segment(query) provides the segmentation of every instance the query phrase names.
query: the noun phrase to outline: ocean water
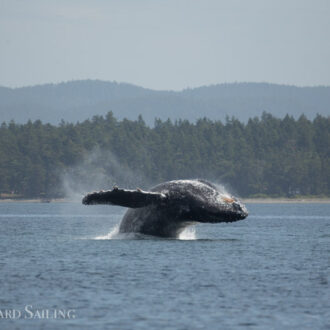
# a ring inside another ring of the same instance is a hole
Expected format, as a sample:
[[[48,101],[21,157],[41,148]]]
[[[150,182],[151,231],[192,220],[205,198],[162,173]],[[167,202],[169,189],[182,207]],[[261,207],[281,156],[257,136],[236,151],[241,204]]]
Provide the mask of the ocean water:
[[[200,224],[176,240],[116,235],[116,228],[125,210],[119,207],[101,206],[84,206],[77,203],[0,203],[0,329],[230,329],[330,329],[330,204],[247,204],[250,214],[246,220],[228,224]]]

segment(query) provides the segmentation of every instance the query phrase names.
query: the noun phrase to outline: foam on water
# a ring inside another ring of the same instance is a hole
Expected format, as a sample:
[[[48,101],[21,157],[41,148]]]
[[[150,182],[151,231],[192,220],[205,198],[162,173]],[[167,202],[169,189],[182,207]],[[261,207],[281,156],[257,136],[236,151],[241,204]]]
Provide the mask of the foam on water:
[[[125,239],[155,239],[155,237],[154,236],[146,235],[139,233],[120,233],[119,230],[120,224],[116,224],[110,231],[108,234],[100,236],[95,237],[94,239],[97,240],[113,240],[118,239],[116,240]]]
[[[196,230],[195,226],[188,226],[182,231],[178,238],[178,239],[183,240],[196,240]]]
[[[110,231],[109,233],[105,235],[97,236],[92,239],[99,240],[104,240],[123,239],[153,239],[158,238],[158,237],[136,233],[120,233],[119,230],[120,224],[116,224]],[[190,226],[185,228],[178,238],[180,240],[195,240],[196,238],[196,233],[195,226]]]
[[[93,239],[97,240],[103,240],[114,239],[118,238],[119,234],[119,224],[116,224],[110,231],[108,234],[102,236],[98,236]]]

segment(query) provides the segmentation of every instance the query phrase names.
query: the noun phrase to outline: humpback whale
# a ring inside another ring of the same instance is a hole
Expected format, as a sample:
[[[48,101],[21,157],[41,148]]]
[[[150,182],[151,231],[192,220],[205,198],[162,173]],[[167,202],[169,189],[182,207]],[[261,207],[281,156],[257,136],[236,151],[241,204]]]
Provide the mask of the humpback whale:
[[[204,180],[196,179],[198,180],[177,180],[161,183],[147,191],[139,189],[133,190],[122,189],[115,187],[111,190],[90,193],[83,198],[82,203],[86,205],[101,204],[106,204],[123,206],[129,208],[125,214],[120,224],[119,232],[124,233],[130,233],[130,232],[163,237],[176,238],[188,226],[198,222],[203,223],[209,223],[232,222],[241,220],[247,217],[248,213],[246,208],[237,198],[223,194],[212,184]]]

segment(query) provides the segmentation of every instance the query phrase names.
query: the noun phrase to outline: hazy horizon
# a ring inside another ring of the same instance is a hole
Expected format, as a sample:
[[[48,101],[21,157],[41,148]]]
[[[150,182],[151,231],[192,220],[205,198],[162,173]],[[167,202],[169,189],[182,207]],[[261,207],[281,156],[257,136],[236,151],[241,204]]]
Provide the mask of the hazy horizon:
[[[180,92],[191,89],[196,89],[204,87],[209,87],[223,85],[256,84],[260,84],[280,86],[288,87],[307,88],[315,88],[322,87],[326,88],[330,87],[330,85],[305,85],[285,84],[275,83],[264,81],[243,81],[223,82],[215,83],[211,84],[199,85],[192,87],[187,86],[183,88],[174,90],[175,89],[163,89],[151,88],[143,86],[133,83],[129,82],[112,80],[94,79],[87,78],[85,79],[75,79],[56,82],[52,82],[38,83],[35,84],[18,86],[14,87],[2,85],[0,83],[0,87],[4,88],[15,89],[35,87],[49,85],[54,85],[67,84],[76,82],[87,81],[95,81],[107,83],[114,83],[120,85],[130,85],[135,87],[139,87],[145,89],[156,91]]]
[[[325,0],[276,0],[224,1],[208,0],[202,1],[174,0],[160,1],[142,0],[138,2],[104,0],[90,1],[60,0],[56,2],[9,0],[0,0],[0,86],[13,88],[88,79],[121,82],[156,90],[178,90],[225,83],[246,82],[266,83],[295,86],[330,86],[330,2]]]

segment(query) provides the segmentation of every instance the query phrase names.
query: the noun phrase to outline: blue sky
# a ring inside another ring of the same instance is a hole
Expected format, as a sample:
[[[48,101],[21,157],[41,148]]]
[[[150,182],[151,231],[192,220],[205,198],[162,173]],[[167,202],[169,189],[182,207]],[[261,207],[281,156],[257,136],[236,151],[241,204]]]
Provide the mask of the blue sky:
[[[59,0],[55,1],[37,0],[0,0],[0,85],[14,87],[80,79],[97,79],[131,83],[149,88],[178,90],[190,87],[229,82],[267,82],[303,86],[330,85],[330,1],[326,0],[177,0]]]

